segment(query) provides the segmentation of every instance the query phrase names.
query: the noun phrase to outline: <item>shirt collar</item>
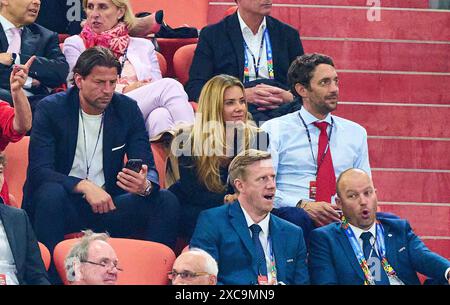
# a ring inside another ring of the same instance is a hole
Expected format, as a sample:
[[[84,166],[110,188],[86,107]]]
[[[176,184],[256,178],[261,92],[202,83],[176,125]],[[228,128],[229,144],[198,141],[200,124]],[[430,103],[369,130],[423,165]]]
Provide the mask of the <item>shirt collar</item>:
[[[270,213],[267,214],[265,218],[258,223],[255,223],[248,213],[246,211],[241,205],[242,210],[244,214],[247,223],[247,227],[250,228],[250,226],[254,224],[258,224],[261,228],[264,235],[267,236],[269,235],[269,227]]]
[[[304,108],[306,107],[302,107],[299,111],[300,114],[305,122],[306,125],[309,125],[315,122],[320,122],[324,121],[328,123],[330,126],[332,123],[331,118],[331,114],[329,113],[324,120],[320,120],[318,119],[313,115]]]
[[[362,233],[367,232],[373,233],[372,234],[372,235],[375,239],[376,233],[376,221],[375,221],[369,230],[364,230],[357,227],[349,223],[350,226],[355,235],[356,238],[359,239]]]
[[[12,23],[10,21],[0,14],[0,22],[2,26],[4,31],[6,32],[10,30],[11,28],[15,28],[15,25]],[[18,28],[22,30],[23,27],[20,27]]]
[[[253,33],[242,18],[238,9],[237,13],[240,26],[242,33],[243,33],[246,31],[252,34],[253,36]],[[265,30],[266,26],[266,17],[264,16],[263,20],[259,27],[257,35]]]

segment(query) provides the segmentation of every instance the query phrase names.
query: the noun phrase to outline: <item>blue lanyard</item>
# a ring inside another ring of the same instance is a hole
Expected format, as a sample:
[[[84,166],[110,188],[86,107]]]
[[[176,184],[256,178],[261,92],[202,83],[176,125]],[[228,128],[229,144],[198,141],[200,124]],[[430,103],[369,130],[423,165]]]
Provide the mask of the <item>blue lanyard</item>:
[[[257,79],[259,76],[259,70],[262,52],[264,45],[264,41],[266,45],[266,56],[268,69],[269,79],[274,79],[273,62],[273,56],[270,39],[269,34],[267,28],[264,31],[261,41],[259,51],[258,58],[257,60],[245,41],[245,39],[243,40],[244,50],[244,82],[250,82],[249,67],[249,61],[248,56],[246,51],[248,51],[252,57],[254,70],[255,70],[255,78]]]

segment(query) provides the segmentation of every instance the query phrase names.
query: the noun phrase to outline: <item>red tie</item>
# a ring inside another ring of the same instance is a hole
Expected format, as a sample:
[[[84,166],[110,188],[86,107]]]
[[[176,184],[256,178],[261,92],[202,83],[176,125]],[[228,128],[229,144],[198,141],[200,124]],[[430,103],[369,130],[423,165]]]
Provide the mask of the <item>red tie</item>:
[[[330,145],[329,147],[328,142],[328,136],[327,132],[328,122],[315,122],[314,125],[320,129],[319,143],[318,147],[317,162],[318,171],[316,181],[316,201],[320,201],[331,202],[331,197],[335,194],[336,184],[336,180],[335,173],[332,161]],[[325,150],[327,150],[325,157]]]

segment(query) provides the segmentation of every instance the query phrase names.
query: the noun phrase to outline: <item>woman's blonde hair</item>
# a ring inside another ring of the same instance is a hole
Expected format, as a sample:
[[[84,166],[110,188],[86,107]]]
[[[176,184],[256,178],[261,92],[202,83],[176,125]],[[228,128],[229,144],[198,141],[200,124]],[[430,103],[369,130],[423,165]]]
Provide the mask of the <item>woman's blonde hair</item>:
[[[124,16],[118,21],[124,21],[128,28],[129,29],[134,26],[134,25],[136,21],[136,17],[134,16],[132,8],[128,0],[111,0],[111,1],[116,7],[120,8],[124,8],[125,12],[124,11]],[[86,12],[87,6],[87,4],[88,0],[83,0],[83,8]]]
[[[226,185],[220,180],[220,168],[221,162],[224,162],[227,148],[225,123],[223,118],[224,98],[225,91],[229,88],[237,86],[244,92],[245,89],[242,83],[236,77],[221,74],[214,77],[205,84],[200,94],[198,112],[188,141],[192,146],[191,152],[195,159],[197,175],[199,182],[204,184],[209,191],[216,192],[222,192],[226,190]],[[249,116],[249,112],[247,112],[246,121],[241,125],[244,137],[243,142],[243,149],[248,149],[252,139],[258,130]]]

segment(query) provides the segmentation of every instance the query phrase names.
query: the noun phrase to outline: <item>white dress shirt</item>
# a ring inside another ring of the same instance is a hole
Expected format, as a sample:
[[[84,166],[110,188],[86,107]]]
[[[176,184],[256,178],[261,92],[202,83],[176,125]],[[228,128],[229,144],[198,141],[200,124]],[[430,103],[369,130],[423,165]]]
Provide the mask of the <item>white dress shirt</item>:
[[[244,21],[238,11],[238,18],[243,38],[249,48],[253,54],[255,58],[256,64],[258,61],[258,56],[260,52],[260,46],[263,35],[266,28],[266,19],[265,16],[256,34],[254,34]],[[261,55],[259,68],[258,79],[268,79],[269,75],[267,65],[266,43],[264,41],[263,45],[263,49],[261,51]],[[251,81],[256,79],[256,73],[252,57],[250,53],[247,49],[243,49],[247,54],[249,69],[249,80]]]
[[[268,213],[266,217],[258,223],[255,223],[250,216],[246,211],[241,204],[241,207],[245,217],[250,235],[251,237],[252,235],[250,228],[251,225],[256,224],[260,226],[262,230],[259,234],[259,238],[264,251],[266,263],[268,274],[268,282],[270,283],[272,280],[272,275],[270,271],[271,269],[271,260],[270,256],[271,252],[271,244],[269,244],[269,227],[270,213]]]
[[[0,218],[0,274],[1,274],[6,276],[6,285],[18,285],[19,283],[17,277],[17,271],[15,263],[7,237],[7,236],[2,222]]]
[[[302,107],[299,111],[275,118],[264,123],[261,128],[269,134],[269,149],[271,153],[276,176],[276,185],[275,208],[290,206],[294,208],[301,199],[309,200],[309,183],[316,180],[316,173],[318,145],[320,130],[312,124],[319,120]],[[329,114],[323,121],[331,123],[333,117],[334,127],[329,126],[328,133],[332,130],[330,141],[330,147],[336,178],[344,171],[349,168],[360,168],[371,174],[369,162],[366,130],[360,125],[352,121]],[[312,150],[314,154],[313,158],[306,130],[300,118],[300,113],[307,126],[311,137]]]

